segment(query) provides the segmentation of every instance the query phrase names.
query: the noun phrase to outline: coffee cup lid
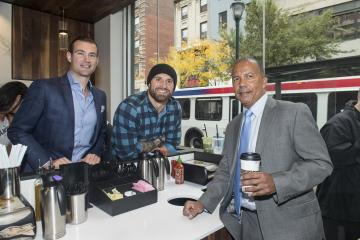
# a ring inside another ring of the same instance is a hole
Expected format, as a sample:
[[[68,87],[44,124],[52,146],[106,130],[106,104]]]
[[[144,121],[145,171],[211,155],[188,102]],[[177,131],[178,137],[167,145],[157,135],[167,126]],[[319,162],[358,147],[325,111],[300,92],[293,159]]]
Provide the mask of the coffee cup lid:
[[[242,153],[240,158],[241,160],[256,161],[260,161],[261,159],[260,154],[253,152],[244,152],[246,153]]]

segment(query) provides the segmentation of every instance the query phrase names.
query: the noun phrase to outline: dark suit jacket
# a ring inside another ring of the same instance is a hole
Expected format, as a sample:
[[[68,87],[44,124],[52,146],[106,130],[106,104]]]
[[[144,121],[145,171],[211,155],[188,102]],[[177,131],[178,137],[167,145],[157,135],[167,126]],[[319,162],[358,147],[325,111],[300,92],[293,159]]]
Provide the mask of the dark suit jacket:
[[[25,158],[22,165],[23,171],[34,171],[41,165],[45,164],[50,158],[55,159],[62,157],[71,159],[74,145],[74,110],[73,99],[70,84],[66,75],[56,78],[42,80],[38,80],[32,83],[8,131],[8,136],[12,143],[16,144],[20,143],[28,147]],[[92,137],[90,142],[91,147],[87,153],[93,153],[101,157],[104,146],[104,137],[106,125],[106,96],[104,92],[92,86],[90,90],[92,92],[94,99],[97,116],[97,123]]]
[[[261,156],[261,165],[260,170],[272,175],[276,189],[276,194],[255,199],[258,217],[264,239],[279,240],[312,240],[324,238],[320,208],[314,192],[313,187],[322,182],[332,171],[332,166],[326,146],[317,128],[314,120],[308,107],[304,104],[273,100],[270,96],[266,103],[260,125],[256,146],[256,150]],[[199,199],[210,212],[214,210],[219,202],[223,199],[220,206],[220,218],[235,239],[240,239],[240,226],[235,218],[227,212],[227,207],[232,198],[234,171],[236,164],[237,153],[242,115],[239,115],[229,123],[226,130],[223,157],[213,179],[208,185],[207,191]]]

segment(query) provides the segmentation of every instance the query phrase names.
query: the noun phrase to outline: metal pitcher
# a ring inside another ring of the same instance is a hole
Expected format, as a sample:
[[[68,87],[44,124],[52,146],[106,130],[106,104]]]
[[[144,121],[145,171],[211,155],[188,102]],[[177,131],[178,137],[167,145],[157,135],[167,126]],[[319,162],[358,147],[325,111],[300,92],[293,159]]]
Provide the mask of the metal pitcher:
[[[64,188],[61,183],[62,177],[57,175],[52,176],[45,176],[43,180],[43,187],[41,191],[41,215],[43,234],[43,238],[46,239],[52,240],[60,238],[64,236],[66,232],[65,226],[66,224],[66,197]]]
[[[19,167],[13,167],[15,168],[10,168],[0,169],[0,199],[10,199],[13,197],[20,197],[20,180]]]
[[[165,171],[168,177],[170,176],[170,164],[167,158],[163,156],[160,152],[161,151],[154,151],[154,157],[151,159],[157,164],[159,169],[159,173],[158,176],[153,176],[153,180],[152,180],[154,187],[160,191],[164,190],[165,173]]]
[[[148,182],[153,185],[155,184],[154,179],[156,179],[159,175],[159,167],[156,161],[152,158],[148,158],[147,153],[143,153],[139,162],[139,167],[141,175],[142,178]]]

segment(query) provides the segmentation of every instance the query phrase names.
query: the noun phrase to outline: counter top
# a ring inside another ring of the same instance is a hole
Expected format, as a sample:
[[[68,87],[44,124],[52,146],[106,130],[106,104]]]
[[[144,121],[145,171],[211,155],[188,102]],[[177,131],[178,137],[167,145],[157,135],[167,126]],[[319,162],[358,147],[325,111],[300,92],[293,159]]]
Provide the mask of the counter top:
[[[165,183],[165,190],[158,192],[158,202],[135,210],[112,217],[95,206],[88,210],[88,218],[86,222],[78,225],[66,224],[66,234],[61,240],[83,240],[100,239],[117,239],[136,240],[140,239],[159,240],[165,239],[178,240],[186,240],[201,239],[222,228],[223,225],[219,218],[218,211],[218,207],[213,214],[203,213],[191,220],[182,215],[183,206],[175,206],[168,203],[167,200],[178,197],[188,197],[198,199],[202,193],[201,189],[203,186],[187,182],[180,185],[175,184],[173,177]],[[36,239],[42,239],[42,232],[41,223],[38,221],[38,226]]]

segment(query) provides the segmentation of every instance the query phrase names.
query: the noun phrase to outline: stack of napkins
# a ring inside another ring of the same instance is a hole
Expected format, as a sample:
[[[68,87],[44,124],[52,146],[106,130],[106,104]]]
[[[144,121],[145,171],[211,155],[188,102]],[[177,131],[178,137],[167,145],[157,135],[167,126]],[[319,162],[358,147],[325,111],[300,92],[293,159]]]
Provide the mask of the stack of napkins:
[[[133,185],[132,189],[133,189],[137,191],[142,192],[142,193],[154,190],[155,188],[151,185],[145,181],[141,180],[137,181],[139,182],[133,183]]]
[[[8,155],[7,150],[5,145],[0,144],[0,160],[1,158],[0,165],[0,169],[11,168],[17,167],[20,166],[21,163],[27,149],[27,146],[21,145],[22,144],[12,145],[12,147],[10,153],[10,155]]]

